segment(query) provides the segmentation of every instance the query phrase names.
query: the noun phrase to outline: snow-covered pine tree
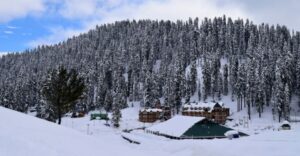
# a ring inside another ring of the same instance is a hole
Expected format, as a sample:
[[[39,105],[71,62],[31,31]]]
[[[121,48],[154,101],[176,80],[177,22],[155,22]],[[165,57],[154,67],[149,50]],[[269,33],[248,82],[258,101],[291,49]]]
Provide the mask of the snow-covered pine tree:
[[[256,95],[255,100],[257,110],[259,114],[259,118],[261,118],[261,117],[263,110],[265,100],[264,99],[265,95],[264,97],[263,86],[264,86],[263,81],[260,81],[262,80],[261,77],[257,77],[259,78],[260,78],[260,79],[257,89],[259,90],[256,91]]]
[[[111,121],[114,127],[118,128],[120,125],[120,123],[119,123],[122,116],[121,113],[120,108],[121,110],[118,99],[117,99],[115,100],[114,101],[114,102],[112,110],[112,117]],[[115,95],[117,96],[119,95]],[[117,98],[119,97],[115,97]]]
[[[228,66],[226,63],[223,68],[223,94],[224,96],[228,95],[228,90],[229,92],[228,85]]]
[[[210,94],[211,92],[211,70],[209,61],[205,59],[204,62],[204,63],[202,67],[203,85],[203,90],[202,88],[203,94],[203,100],[205,101]]]
[[[234,55],[230,57],[230,65],[229,63],[230,71],[230,75],[229,75],[232,93],[232,100],[234,101],[235,98],[237,94],[236,87],[236,85],[238,77],[238,71],[239,63],[238,59],[236,55]]]
[[[297,60],[296,71],[296,73],[297,77],[296,75],[297,83],[297,85],[296,83],[297,87],[297,92],[296,92],[300,98],[300,59]],[[300,46],[299,48],[299,55],[300,53]]]
[[[237,80],[235,88],[236,88],[237,96],[237,111],[241,111],[243,108],[243,102],[245,102],[246,90],[247,75],[246,74],[245,64],[241,64],[238,70],[238,80]]]
[[[120,67],[118,71],[119,72],[116,72],[115,76],[118,77],[116,81],[115,89],[113,98],[112,113],[112,120],[111,120],[114,127],[118,128],[120,125],[119,123],[122,116],[120,111],[123,107],[124,109],[124,105],[127,105],[127,101],[125,99],[123,87],[124,84],[123,80],[124,78],[121,71],[120,72]]]
[[[152,74],[150,70],[148,70],[146,74],[146,77],[144,89],[144,103],[145,107],[149,107],[147,108],[154,106],[154,98],[152,90],[153,86],[152,84],[153,80],[152,78]]]
[[[284,119],[289,121],[290,117],[290,109],[291,111],[290,102],[290,92],[289,85],[286,84],[285,86],[284,93],[285,98],[284,101],[284,108],[283,115]]]
[[[191,64],[190,79],[191,94],[190,96],[194,94],[196,92],[197,84],[197,70],[196,59],[194,62],[193,60]]]
[[[108,112],[110,112],[112,110],[113,104],[113,98],[112,91],[110,90],[106,90],[104,101],[104,109]]]
[[[200,102],[202,98],[201,89],[201,82],[199,80],[198,85],[198,92],[197,90],[198,95],[198,99]]]
[[[176,114],[180,114],[179,113],[181,106],[182,102],[181,104],[181,99],[183,94],[182,90],[185,90],[181,85],[184,78],[183,79],[182,72],[182,67],[181,69],[180,64],[178,64],[177,69],[176,69],[174,77],[175,77],[173,84],[174,85],[173,92],[174,100],[174,104],[176,112]]]
[[[212,93],[211,94],[214,101],[215,99],[215,97],[219,95],[221,88],[219,87],[221,87],[220,83],[220,78],[219,78],[221,74],[220,73],[220,67],[221,67],[220,63],[220,59],[218,58],[218,54],[215,54],[213,57],[211,68],[211,80],[212,90],[211,88]]]

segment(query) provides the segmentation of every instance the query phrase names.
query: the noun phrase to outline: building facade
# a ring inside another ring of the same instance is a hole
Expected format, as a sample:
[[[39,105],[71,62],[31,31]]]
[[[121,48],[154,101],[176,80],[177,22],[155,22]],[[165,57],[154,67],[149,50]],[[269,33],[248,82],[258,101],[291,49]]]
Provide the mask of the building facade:
[[[141,122],[152,123],[156,121],[160,120],[164,121],[170,119],[171,117],[171,111],[169,107],[161,106],[160,107],[154,108],[145,108],[140,110],[139,113],[139,121]]]
[[[193,103],[185,104],[182,109],[182,115],[187,116],[193,116],[204,117],[217,123],[221,124],[225,124],[227,118],[230,114],[230,109],[225,107],[224,104],[217,103],[213,102],[209,102],[211,103]]]

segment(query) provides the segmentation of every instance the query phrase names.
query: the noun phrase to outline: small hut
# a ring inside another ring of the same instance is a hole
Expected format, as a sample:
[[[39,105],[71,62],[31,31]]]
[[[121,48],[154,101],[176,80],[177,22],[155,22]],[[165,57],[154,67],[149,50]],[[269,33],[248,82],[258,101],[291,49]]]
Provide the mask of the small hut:
[[[282,125],[280,127],[281,130],[291,130],[291,126],[288,121],[284,121]]]

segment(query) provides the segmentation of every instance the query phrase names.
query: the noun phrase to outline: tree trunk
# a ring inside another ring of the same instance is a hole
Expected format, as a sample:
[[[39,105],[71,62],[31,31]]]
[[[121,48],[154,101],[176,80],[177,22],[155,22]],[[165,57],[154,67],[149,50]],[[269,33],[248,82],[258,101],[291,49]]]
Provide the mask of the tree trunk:
[[[244,92],[244,108],[246,108],[247,107],[246,102],[246,97]]]
[[[241,111],[239,110],[240,106],[239,108],[239,103],[240,101],[238,96],[237,101],[237,112]]]
[[[61,123],[61,116],[59,116],[58,121],[59,126]]]
[[[250,101],[249,100],[251,99],[248,99],[250,97],[247,97],[246,104],[247,102],[247,111],[249,120],[251,120],[251,108]]]
[[[251,119],[251,112],[250,105],[249,103],[248,110],[248,117],[250,121]]]
[[[259,104],[259,109],[258,107],[259,111],[258,109],[259,117],[260,119],[261,117],[261,104]]]
[[[61,117],[62,115],[61,110],[62,109],[58,108],[58,123],[60,126],[61,122]]]
[[[240,112],[243,108],[242,106],[243,104],[243,98],[241,94],[240,101]]]

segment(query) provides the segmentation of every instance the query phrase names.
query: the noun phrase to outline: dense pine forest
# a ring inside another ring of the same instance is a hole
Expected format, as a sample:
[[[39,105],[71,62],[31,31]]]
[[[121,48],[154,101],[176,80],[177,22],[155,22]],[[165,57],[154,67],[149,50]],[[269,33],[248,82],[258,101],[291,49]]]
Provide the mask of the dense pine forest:
[[[84,79],[86,85],[85,98],[78,102],[75,109],[82,109],[86,111],[101,109],[109,111],[127,107],[130,101],[140,101],[142,106],[151,107],[159,100],[165,105],[169,106],[178,114],[182,104],[195,100],[207,101],[209,99],[219,101],[225,96],[230,96],[238,104],[238,111],[246,109],[251,118],[250,109],[256,108],[257,112],[261,115],[266,108],[270,108],[279,118],[288,119],[292,110],[290,104],[291,98],[300,95],[300,33],[292,31],[284,26],[263,24],[257,25],[248,20],[233,20],[224,16],[211,19],[206,18],[201,21],[197,18],[186,21],[154,21],[150,20],[130,21],[122,21],[98,26],[89,32],[69,39],[56,45],[39,47],[19,53],[5,55],[0,60],[0,104],[5,107],[24,112],[33,107],[37,109],[37,116],[44,118],[50,117],[46,102],[41,93],[46,78],[49,70],[63,66],[68,69],[75,69]]]

